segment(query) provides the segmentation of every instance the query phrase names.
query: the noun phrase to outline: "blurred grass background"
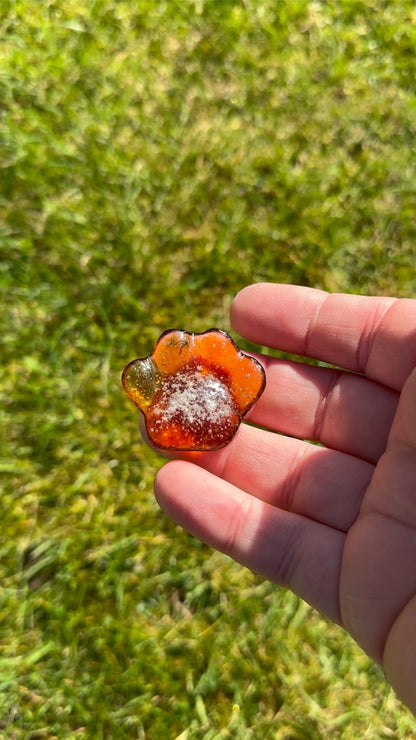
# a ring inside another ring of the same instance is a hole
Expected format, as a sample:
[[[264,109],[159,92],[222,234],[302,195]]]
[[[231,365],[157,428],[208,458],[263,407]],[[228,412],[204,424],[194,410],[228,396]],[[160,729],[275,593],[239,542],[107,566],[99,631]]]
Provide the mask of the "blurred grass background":
[[[228,309],[233,296],[244,285],[259,280],[291,282],[345,292],[414,296],[416,177],[414,146],[416,126],[416,13],[413,0],[340,0],[334,4],[321,0],[0,0],[0,122],[1,380],[0,737],[13,739],[238,738],[293,740],[416,737],[416,722],[394,697],[381,672],[344,634],[288,592],[266,583],[191,538],[160,514],[152,496],[152,482],[160,460],[139,441],[137,414],[120,389],[120,372],[129,359],[148,354],[161,331],[175,326],[200,331],[215,325],[229,331]]]

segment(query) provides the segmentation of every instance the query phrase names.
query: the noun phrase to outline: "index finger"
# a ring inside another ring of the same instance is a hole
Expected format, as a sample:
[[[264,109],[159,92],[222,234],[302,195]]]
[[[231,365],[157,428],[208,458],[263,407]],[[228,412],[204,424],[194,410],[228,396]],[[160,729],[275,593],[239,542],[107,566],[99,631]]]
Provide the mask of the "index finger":
[[[301,286],[266,283],[258,283],[245,288],[236,295],[231,307],[231,320],[236,331],[246,338],[258,344],[321,360],[361,374],[399,391],[416,363],[416,300],[328,293],[323,291]]]

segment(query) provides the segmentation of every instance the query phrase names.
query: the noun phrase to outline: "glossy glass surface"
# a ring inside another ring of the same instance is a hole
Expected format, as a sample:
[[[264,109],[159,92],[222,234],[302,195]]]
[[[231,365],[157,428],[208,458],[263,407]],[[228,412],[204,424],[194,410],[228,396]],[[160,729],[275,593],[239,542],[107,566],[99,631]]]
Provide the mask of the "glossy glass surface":
[[[240,350],[228,334],[218,329],[211,329],[200,334],[194,334],[181,330],[170,330],[162,334],[150,356],[133,360],[124,370],[122,376],[123,387],[130,398],[144,413],[150,442],[156,447],[167,450],[214,450],[226,445],[231,441],[243,417],[259,397],[265,387],[265,373],[260,363]]]

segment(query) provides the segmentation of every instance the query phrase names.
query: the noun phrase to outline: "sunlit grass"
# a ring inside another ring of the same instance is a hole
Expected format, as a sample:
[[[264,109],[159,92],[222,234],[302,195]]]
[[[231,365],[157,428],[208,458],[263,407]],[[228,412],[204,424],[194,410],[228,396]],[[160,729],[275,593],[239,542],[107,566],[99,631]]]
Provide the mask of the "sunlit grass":
[[[290,594],[263,581],[187,536],[159,512],[152,496],[153,477],[161,462],[139,440],[137,414],[120,389],[120,372],[129,359],[148,354],[161,331],[175,326],[198,331],[215,325],[229,331],[228,309],[233,295],[245,284],[258,280],[293,282],[333,290],[413,296],[415,287],[416,171],[413,164],[416,123],[415,3],[347,0],[336,3],[262,0],[53,1],[17,0],[0,4],[0,233],[2,309],[1,443],[2,511],[0,618],[0,738],[183,738],[276,738],[283,740],[416,737],[416,723],[392,694],[381,673],[344,634]]]

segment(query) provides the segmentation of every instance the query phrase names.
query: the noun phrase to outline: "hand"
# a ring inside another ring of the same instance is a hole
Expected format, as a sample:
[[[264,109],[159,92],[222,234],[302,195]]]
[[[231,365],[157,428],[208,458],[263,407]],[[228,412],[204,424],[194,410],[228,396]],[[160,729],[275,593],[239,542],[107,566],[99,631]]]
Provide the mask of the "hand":
[[[312,289],[287,285],[257,284],[240,291],[232,304],[231,317],[235,331],[258,344],[320,360],[343,369],[307,365],[258,355],[266,370],[267,384],[264,393],[246,419],[264,429],[243,424],[229,446],[215,453],[186,453],[163,467],[156,476],[155,491],[160,506],[189,532],[275,582],[286,585],[327,616],[343,625],[371,657],[381,664],[398,695],[416,713],[416,301],[329,294]],[[319,446],[304,440],[321,442]]]

